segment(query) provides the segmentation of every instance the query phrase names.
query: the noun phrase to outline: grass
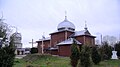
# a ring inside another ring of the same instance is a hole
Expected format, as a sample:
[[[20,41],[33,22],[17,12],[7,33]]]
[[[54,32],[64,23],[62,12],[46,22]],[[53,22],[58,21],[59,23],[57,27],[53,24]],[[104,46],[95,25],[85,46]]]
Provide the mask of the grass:
[[[25,57],[22,59],[15,59],[15,63],[14,67],[23,67],[30,66],[30,65],[34,67],[72,67],[70,65],[70,61],[69,57],[60,57],[48,55],[39,55],[35,54],[33,55],[29,55]],[[100,64],[98,65],[94,65],[92,62],[92,67],[120,67],[120,60],[108,60],[100,62]]]
[[[106,60],[99,63],[101,64],[97,65],[93,65],[93,67],[120,67],[120,60]]]
[[[25,67],[29,65],[31,65],[35,67],[70,67],[69,61],[71,60],[67,57],[63,57],[65,58],[61,57],[54,56],[48,55],[29,55],[27,56],[22,59],[15,59],[15,63],[14,67]]]

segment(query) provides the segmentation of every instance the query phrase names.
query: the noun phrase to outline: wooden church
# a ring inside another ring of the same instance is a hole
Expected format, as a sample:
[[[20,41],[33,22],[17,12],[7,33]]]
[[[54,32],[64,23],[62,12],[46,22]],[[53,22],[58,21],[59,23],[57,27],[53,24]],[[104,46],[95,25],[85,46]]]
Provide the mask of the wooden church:
[[[92,36],[88,30],[86,26],[85,26],[84,30],[79,31],[75,31],[75,25],[71,22],[67,20],[67,16],[66,15],[64,21],[62,21],[62,22],[58,24],[57,29],[57,31],[52,33],[50,33],[50,37],[44,38],[46,37],[44,37],[38,41],[36,41],[38,44],[37,49],[38,47],[38,52],[41,53],[48,53],[53,55],[64,56],[70,56],[71,52],[71,45],[73,44],[73,40],[77,42],[76,43],[80,46],[85,45],[91,45],[89,46],[95,45],[95,36]]]

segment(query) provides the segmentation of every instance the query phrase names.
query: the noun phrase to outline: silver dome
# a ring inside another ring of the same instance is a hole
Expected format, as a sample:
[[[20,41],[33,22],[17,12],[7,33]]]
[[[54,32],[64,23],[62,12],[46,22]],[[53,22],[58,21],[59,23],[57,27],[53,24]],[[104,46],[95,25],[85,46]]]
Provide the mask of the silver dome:
[[[65,20],[63,22],[59,23],[57,27],[58,31],[64,30],[68,30],[73,31],[75,30],[75,25],[71,22],[67,20],[67,17],[65,17]]]
[[[20,38],[22,38],[21,33],[15,32],[15,34],[14,32],[12,36]]]

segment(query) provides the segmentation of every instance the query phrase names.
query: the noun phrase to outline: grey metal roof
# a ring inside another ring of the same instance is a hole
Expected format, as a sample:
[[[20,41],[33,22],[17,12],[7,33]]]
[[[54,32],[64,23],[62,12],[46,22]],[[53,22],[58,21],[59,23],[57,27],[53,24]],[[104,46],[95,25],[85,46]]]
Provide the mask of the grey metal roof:
[[[70,38],[57,44],[58,46],[61,45],[73,44],[73,40],[75,40],[78,45],[79,43],[79,45],[83,43],[81,43],[75,39],[74,38]]]
[[[63,28],[67,29],[71,28],[75,30],[75,25],[71,22],[67,20],[67,17],[64,18],[66,19],[62,22],[58,24],[57,29],[59,29]]]
[[[86,30],[81,30],[83,31],[75,31],[74,36],[83,35],[85,35]]]
[[[85,32],[88,32],[85,30],[81,30],[83,31],[75,31],[74,36],[85,35]]]
[[[52,39],[50,37],[46,37],[46,38],[39,39],[39,41],[43,41],[42,40],[44,41]]]
[[[88,30],[84,30],[80,31],[75,31],[75,33],[71,36],[75,36],[84,35],[91,35]]]
[[[12,34],[13,37],[17,37],[22,38],[22,37],[21,33],[16,32]]]
[[[73,32],[73,31],[66,29],[67,30],[63,30],[59,31],[57,30],[49,34],[51,34],[60,32],[67,31]]]

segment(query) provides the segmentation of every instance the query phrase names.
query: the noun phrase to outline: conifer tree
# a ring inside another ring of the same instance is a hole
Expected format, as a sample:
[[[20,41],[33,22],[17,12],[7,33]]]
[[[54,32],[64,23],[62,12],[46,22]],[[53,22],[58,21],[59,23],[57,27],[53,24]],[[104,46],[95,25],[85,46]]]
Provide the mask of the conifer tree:
[[[99,53],[98,52],[97,47],[93,46],[95,47],[92,47],[92,50],[91,57],[94,64],[99,64],[101,60],[101,57]]]
[[[90,57],[90,47],[86,45],[84,45],[83,44],[82,49],[80,53],[80,65],[83,67],[90,67],[91,66]]]
[[[73,67],[77,67],[78,62],[79,58],[79,47],[75,41],[73,39],[73,44],[71,46],[71,57],[70,55],[71,62],[71,66]]]
[[[117,51],[117,55],[120,60],[120,42],[119,42],[115,44],[115,50]]]
[[[15,52],[15,48],[13,44],[13,39],[14,38],[10,37],[10,41],[7,41],[8,38],[7,35],[8,28],[5,22],[4,24],[3,22],[0,18],[0,39],[1,37],[0,46],[1,44],[0,53],[0,67],[13,67],[15,55],[14,52]],[[9,43],[9,44],[8,45],[8,43]],[[3,47],[3,45],[4,45],[4,46]]]
[[[12,67],[14,63],[15,53],[15,48],[13,44],[13,40],[11,40],[9,44],[10,45],[5,45],[5,47],[2,47],[0,50],[0,63],[1,67]]]
[[[102,60],[107,60],[111,59],[112,53],[112,47],[110,46],[109,45],[107,42],[103,42],[103,44],[99,49],[99,50],[101,57]]]

